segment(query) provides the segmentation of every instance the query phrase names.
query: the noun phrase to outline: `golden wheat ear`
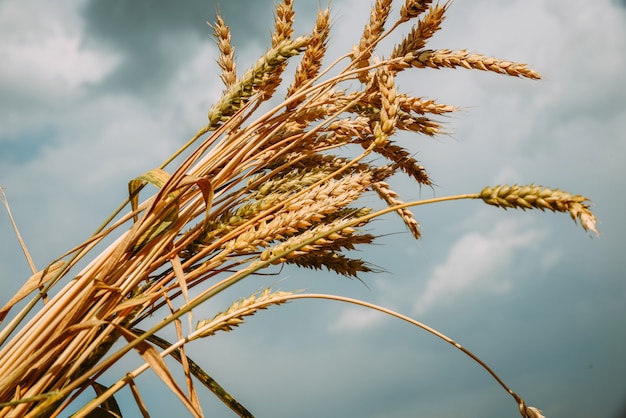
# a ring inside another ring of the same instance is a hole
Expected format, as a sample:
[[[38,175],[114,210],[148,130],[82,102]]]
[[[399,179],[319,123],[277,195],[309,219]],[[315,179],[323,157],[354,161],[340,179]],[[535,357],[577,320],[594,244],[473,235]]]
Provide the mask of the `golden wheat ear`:
[[[448,2],[442,6],[436,5],[430,9],[423,19],[420,19],[407,35],[402,39],[401,43],[395,46],[390,56],[390,59],[403,57],[415,51],[423,49],[428,41],[437,31],[441,29],[441,24],[445,18],[444,15],[448,7]],[[401,18],[399,23],[403,23],[420,15],[427,10],[426,1],[421,4],[414,4],[419,2],[414,2],[408,8],[405,4],[401,10]]]
[[[310,37],[310,41],[305,50],[295,73],[294,79],[287,91],[287,98],[291,96],[298,90],[316,78],[322,67],[322,61],[325,55],[327,47],[327,43],[330,32],[330,10],[328,9],[318,11],[316,23],[312,33]],[[305,96],[291,102],[287,105],[287,109],[292,109],[296,107],[305,100]]]
[[[221,16],[217,15],[215,25],[208,24],[214,29],[214,36],[220,52],[219,58],[217,62],[222,71],[220,77],[226,87],[229,88],[234,85],[237,80],[236,71],[236,66],[234,58],[235,49],[231,44],[231,35],[229,27],[225,23]]]
[[[586,230],[594,233],[599,236],[596,226],[598,222],[597,219],[589,209],[589,199],[580,195],[575,195],[556,189],[552,189],[545,187],[531,184],[524,186],[514,185],[510,186],[506,185],[501,185],[493,187],[487,187],[482,190],[479,196],[485,203],[506,209],[511,208],[549,210],[555,212],[560,212],[569,213],[572,219],[576,222],[580,221],[581,226]]]

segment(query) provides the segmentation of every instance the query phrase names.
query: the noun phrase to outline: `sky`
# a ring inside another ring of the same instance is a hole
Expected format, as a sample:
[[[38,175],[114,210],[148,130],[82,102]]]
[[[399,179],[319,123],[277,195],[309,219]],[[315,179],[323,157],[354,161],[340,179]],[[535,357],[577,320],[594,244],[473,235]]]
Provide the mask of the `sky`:
[[[398,137],[427,169],[437,186],[420,189],[400,176],[391,183],[405,201],[480,191],[484,186],[505,183],[536,183],[589,197],[600,223],[600,238],[591,238],[565,214],[505,211],[468,200],[414,208],[424,238],[415,243],[400,220],[390,217],[371,223],[372,232],[384,232],[373,247],[358,254],[382,270],[360,277],[367,284],[326,273],[287,269],[274,276],[260,277],[218,298],[206,315],[225,309],[235,299],[272,284],[286,290],[306,288],[309,292],[336,293],[389,307],[438,329],[484,359],[512,389],[550,417],[626,417],[626,225],[623,214],[626,203],[626,2],[622,0],[454,0],[441,31],[430,41],[429,48],[467,49],[495,57],[527,63],[544,76],[540,82],[475,71],[426,69],[404,74],[397,82],[405,91],[462,108],[444,121],[448,135],[435,139],[406,134]],[[249,67],[269,45],[274,0],[184,1],[0,0],[0,186],[5,190],[19,229],[38,268],[85,240],[125,197],[129,180],[158,165],[206,124],[206,113],[221,93],[216,49],[208,25],[218,8],[232,31],[239,72]],[[218,334],[191,347],[189,355],[258,417],[509,417],[518,416],[516,405],[485,371],[450,345],[399,320],[335,302],[298,301],[259,313],[233,332]],[[356,43],[369,14],[369,0],[332,0],[331,56],[340,56]],[[5,302],[31,274],[6,216],[0,214],[0,305]],[[154,417],[182,414],[182,404],[149,372],[137,381]],[[296,0],[296,34],[305,33],[313,26],[317,1]],[[210,394],[198,389],[208,417],[235,416]],[[128,417],[139,414],[126,390],[116,396]],[[99,383],[112,384],[136,359],[129,359]],[[402,31],[384,43],[382,53],[400,39]]]

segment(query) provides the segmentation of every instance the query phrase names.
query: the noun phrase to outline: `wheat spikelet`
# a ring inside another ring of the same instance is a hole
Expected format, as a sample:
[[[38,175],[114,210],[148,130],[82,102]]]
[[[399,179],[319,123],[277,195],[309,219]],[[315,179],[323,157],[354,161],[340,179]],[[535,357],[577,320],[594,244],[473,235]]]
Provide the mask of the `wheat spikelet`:
[[[405,114],[401,112],[398,119],[397,126],[398,129],[424,134],[428,136],[435,136],[443,133],[440,123],[436,122],[429,118],[425,117],[417,117]]]
[[[331,239],[325,237],[315,240],[313,244],[316,248],[318,248],[323,252],[338,253],[344,250],[354,250],[356,245],[364,245],[371,244],[376,238],[376,236],[369,234],[354,233],[346,236],[335,236]],[[333,216],[329,217],[328,222],[333,222],[337,220],[354,219],[354,215],[359,211],[351,211],[348,216]]]
[[[385,182],[377,182],[372,184],[372,187],[376,192],[390,207],[403,204],[404,202],[399,199],[399,195],[389,187],[389,185]],[[415,239],[420,239],[421,235],[419,228],[419,224],[409,209],[404,208],[396,210],[397,212]]]
[[[449,112],[457,110],[453,107],[448,105],[440,105],[426,102],[424,103],[418,99],[402,97],[402,95],[396,96],[398,106],[394,108],[397,115],[395,119],[395,128],[405,130],[432,136],[442,133],[441,124],[429,118],[422,116],[415,116],[410,113],[418,113],[433,110],[430,113],[436,114]],[[360,121],[369,120],[371,125],[375,125],[376,122],[380,120],[381,114],[380,109],[382,105],[380,95],[376,96],[369,94],[366,99],[357,102],[353,108],[351,109],[364,117],[363,119],[355,119],[355,121]],[[366,128],[362,125],[360,138],[368,137],[372,132],[371,126]],[[419,107],[423,104],[422,108]]]
[[[359,197],[360,194],[368,187],[371,182],[371,174],[367,171],[356,171],[337,180],[331,179],[322,184],[306,188],[299,196],[297,200],[292,202],[288,202],[276,213],[281,213],[284,211],[290,211],[313,210],[315,204],[319,202],[321,213],[331,213],[338,209],[347,205]]]
[[[351,118],[345,118],[335,121],[328,125],[325,131],[330,132],[331,136],[324,138],[327,142],[340,144],[349,143],[357,143],[371,136],[371,124],[372,118],[371,114],[359,111],[359,112],[365,116],[359,116]],[[372,113],[374,112],[374,108],[372,108]]]
[[[379,148],[377,147],[374,151],[378,154],[394,162],[390,169],[394,172],[399,169],[415,179],[420,184],[431,186],[432,183],[424,167],[417,162],[414,158],[410,157],[409,152],[405,149],[392,143],[388,143],[384,146]],[[370,141],[363,141],[362,146],[369,146]]]
[[[335,172],[343,167],[351,161],[347,158],[343,158],[336,155],[317,153],[307,154],[303,156],[298,153],[285,155],[284,161],[289,162],[289,169],[280,172],[280,176],[284,175],[289,175],[294,172],[307,173],[306,175],[322,176],[324,172],[327,177],[339,178],[342,176],[334,176]],[[356,171],[369,171],[370,166],[363,163],[355,163],[354,167]],[[291,190],[289,182],[279,185],[277,189]],[[290,171],[291,168],[296,171]],[[301,158],[296,158],[297,155]]]
[[[572,195],[566,192],[556,189],[547,188],[531,184],[526,186],[512,185],[513,186],[504,185],[492,187],[487,187],[482,190],[479,196],[485,203],[504,208],[511,208],[551,210],[557,212],[567,212],[575,222],[580,221],[583,228],[587,231],[591,231],[598,235],[599,234],[596,228],[597,220],[589,209],[588,198],[578,195]]]
[[[454,106],[436,103],[436,101],[409,96],[401,93],[396,93],[400,113],[401,111],[409,114],[414,113],[423,114],[427,113],[438,114],[443,114],[459,110]],[[380,94],[375,92],[370,93],[359,98],[352,96],[356,101],[350,109],[350,110],[371,118],[376,114],[382,105],[382,99]]]
[[[308,188],[299,199],[288,204],[282,209],[277,211],[269,222],[262,222],[239,234],[237,238],[226,243],[225,252],[247,252],[254,251],[259,247],[266,247],[271,241],[280,240],[312,225],[323,220],[326,215],[331,214],[341,208],[346,206],[359,197],[363,190],[368,187],[371,181],[371,176],[367,171],[347,176],[337,181],[330,181],[321,185]]]
[[[322,120],[329,117],[338,111],[342,103],[338,96],[337,92],[327,91],[313,98],[309,98],[305,104],[301,105],[304,100],[300,99],[296,99],[289,102],[287,108],[293,112],[293,117],[289,127],[295,130],[299,131],[310,123],[318,120]]]
[[[333,156],[326,156],[330,161],[323,162],[318,160],[316,165],[312,166],[308,166],[303,162],[303,167],[291,167],[283,173],[279,172],[277,177],[262,183],[250,196],[252,198],[259,196],[268,197],[274,194],[278,194],[280,198],[284,198],[286,193],[291,193],[296,192],[313,185],[326,177],[334,171],[334,166],[330,163],[334,162]],[[305,162],[310,159],[304,159]]]
[[[277,172],[275,177],[258,184],[258,188],[252,189],[250,193],[243,195],[240,199],[244,201],[242,205],[228,209],[224,209],[219,217],[213,223],[218,225],[234,227],[242,224],[246,220],[254,217],[263,211],[268,209],[278,201],[287,199],[288,196],[308,187],[324,179],[335,170],[327,161],[326,164],[317,165],[303,169],[299,169],[295,167],[290,167],[284,172]],[[250,179],[248,187],[255,183],[254,179]]]

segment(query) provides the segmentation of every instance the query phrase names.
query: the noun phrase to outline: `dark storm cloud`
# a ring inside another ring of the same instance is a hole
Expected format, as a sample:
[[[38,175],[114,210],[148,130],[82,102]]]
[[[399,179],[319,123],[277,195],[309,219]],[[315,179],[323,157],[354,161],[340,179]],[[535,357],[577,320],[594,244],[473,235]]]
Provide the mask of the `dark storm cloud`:
[[[98,88],[108,91],[145,94],[167,82],[177,68],[183,65],[197,49],[198,42],[213,42],[211,36],[212,31],[206,22],[213,22],[215,14],[219,11],[231,29],[234,44],[239,51],[249,42],[258,42],[263,45],[268,44],[273,22],[274,1],[239,0],[229,1],[183,0],[176,2],[164,0],[141,0],[129,2],[124,0],[100,1],[90,0],[83,11],[86,29],[85,42],[90,45],[105,46],[122,55],[122,61],[116,70],[100,84]],[[318,5],[312,3],[301,7],[314,10]]]

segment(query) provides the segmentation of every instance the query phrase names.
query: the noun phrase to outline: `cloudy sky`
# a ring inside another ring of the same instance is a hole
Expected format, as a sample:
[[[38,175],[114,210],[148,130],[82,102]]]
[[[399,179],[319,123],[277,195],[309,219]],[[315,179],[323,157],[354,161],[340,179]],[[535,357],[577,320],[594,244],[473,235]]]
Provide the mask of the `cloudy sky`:
[[[220,311],[236,298],[277,281],[282,289],[306,288],[312,292],[334,292],[390,307],[439,329],[483,358],[511,388],[550,417],[626,417],[626,223],[623,216],[626,198],[626,3],[622,0],[454,0],[442,31],[431,41],[431,48],[466,48],[491,56],[529,63],[545,77],[539,82],[459,70],[417,70],[398,80],[404,90],[463,108],[445,121],[450,135],[437,140],[412,136],[400,137],[429,171],[438,187],[421,190],[399,177],[393,184],[406,200],[480,191],[486,185],[533,182],[588,196],[601,223],[601,237],[591,239],[564,214],[505,211],[472,202],[447,203],[413,210],[423,227],[423,239],[417,244],[394,217],[372,223],[372,229],[389,233],[361,255],[385,271],[362,277],[368,286],[335,275],[288,270],[240,288],[220,299]],[[5,189],[18,225],[38,268],[86,238],[125,197],[127,181],[159,164],[206,123],[206,113],[221,91],[214,47],[206,21],[212,21],[218,5],[212,0],[156,1],[0,0],[0,185]],[[518,417],[515,403],[481,368],[451,346],[397,320],[332,302],[300,301],[259,314],[238,330],[200,342],[191,355],[258,417]],[[240,72],[249,66],[268,47],[274,0],[229,0],[218,7],[232,30]],[[30,273],[6,216],[0,214],[0,303],[4,303]],[[333,0],[333,55],[340,55],[357,42],[371,3],[365,0]],[[154,417],[182,412],[181,404],[149,373],[139,381]],[[297,29],[302,34],[313,24],[318,1],[297,0]],[[202,394],[207,416],[229,417],[234,415],[208,394]],[[129,417],[139,413],[125,391],[118,396]],[[123,375],[106,375],[108,385]]]

